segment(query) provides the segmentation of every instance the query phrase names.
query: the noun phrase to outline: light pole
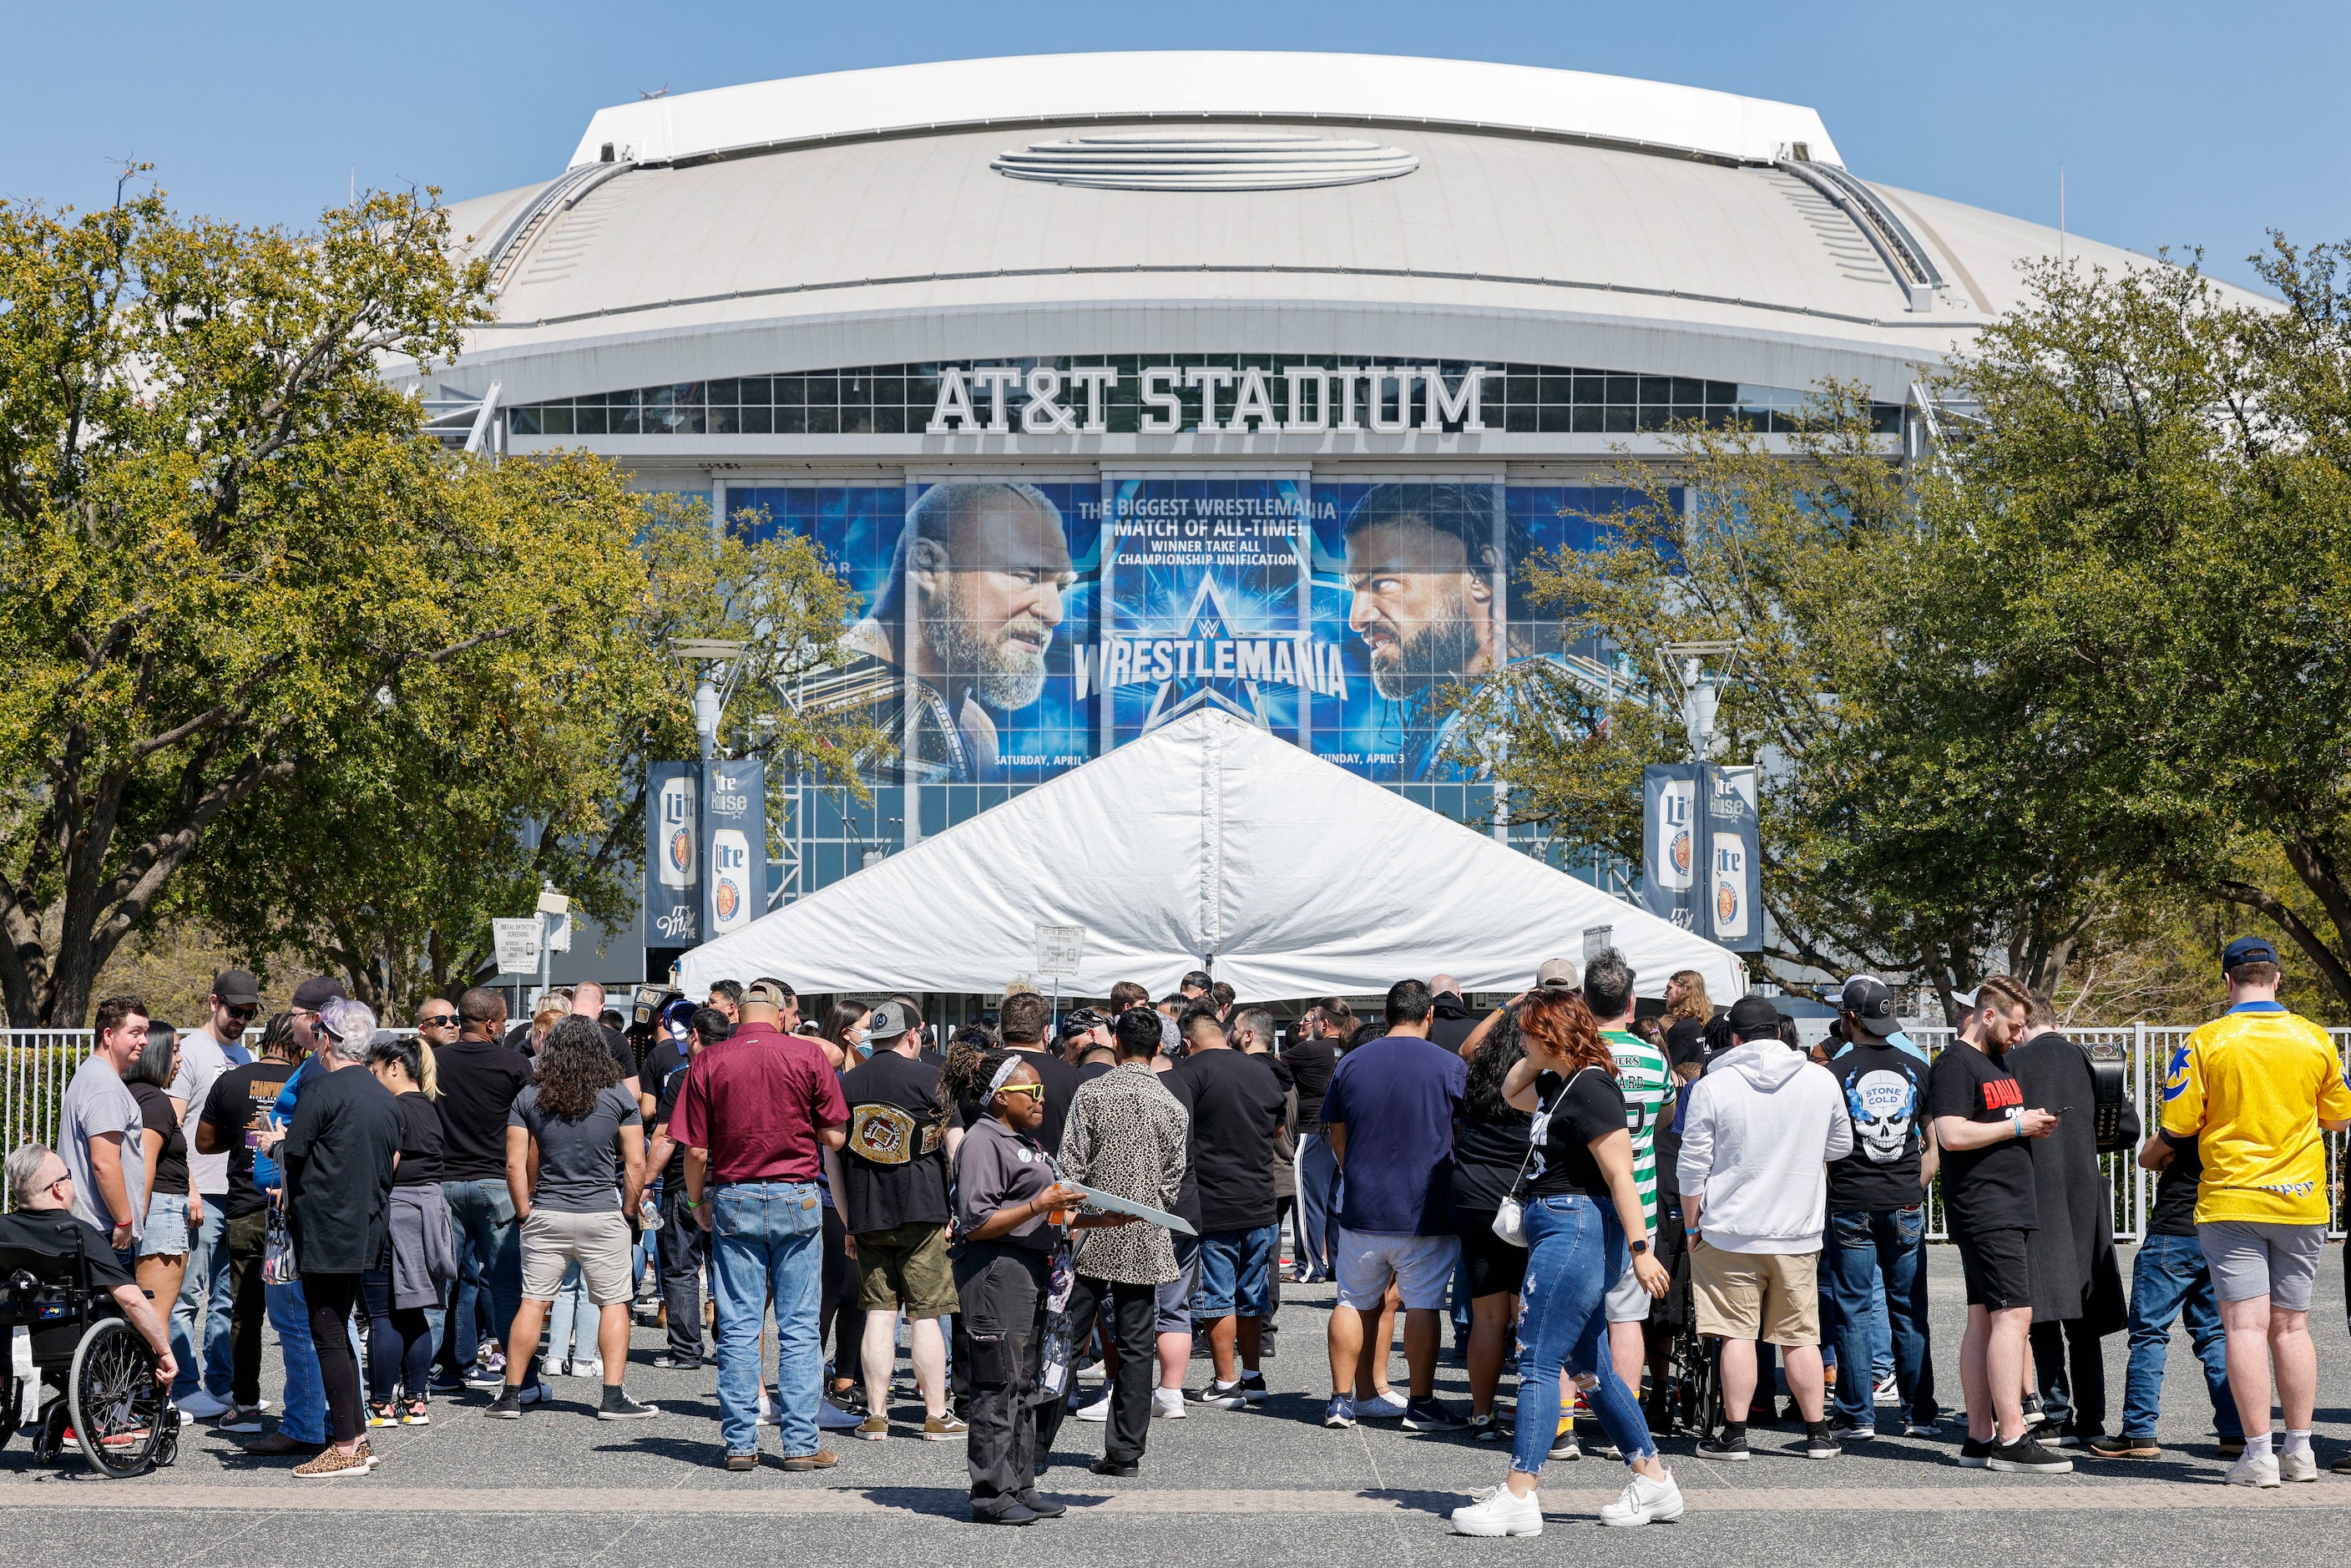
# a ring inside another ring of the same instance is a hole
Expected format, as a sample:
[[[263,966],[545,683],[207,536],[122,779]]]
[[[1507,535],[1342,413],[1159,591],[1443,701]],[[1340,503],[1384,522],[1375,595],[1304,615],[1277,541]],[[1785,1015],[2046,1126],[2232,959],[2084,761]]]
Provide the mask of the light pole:
[[[667,650],[671,655],[697,665],[697,681],[693,702],[701,760],[706,763],[717,758],[717,733],[726,697],[731,691],[746,643],[734,640],[694,638],[671,640]]]
[[[1681,690],[1684,724],[1694,761],[1706,763],[1716,748],[1715,721],[1719,701],[1719,683],[1728,674],[1727,665],[1713,674],[1707,673],[1708,663],[1736,653],[1739,644],[1733,640],[1667,643],[1658,649],[1668,677]]]

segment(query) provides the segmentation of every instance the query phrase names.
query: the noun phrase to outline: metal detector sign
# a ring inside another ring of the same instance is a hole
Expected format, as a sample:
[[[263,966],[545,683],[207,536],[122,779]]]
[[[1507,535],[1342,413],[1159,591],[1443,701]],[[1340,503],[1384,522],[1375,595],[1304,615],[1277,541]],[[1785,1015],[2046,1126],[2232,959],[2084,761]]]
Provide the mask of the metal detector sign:
[[[500,975],[533,974],[538,969],[540,956],[541,918],[537,915],[519,918],[496,918],[492,920],[494,945]]]
[[[1035,927],[1034,973],[1037,978],[1065,979],[1077,977],[1081,958],[1085,934],[1082,926],[1040,925]]]
[[[704,764],[701,805],[705,870],[705,940],[739,931],[765,913],[768,874],[767,835],[763,760],[716,760]]]
[[[643,898],[646,945],[650,947],[686,947],[700,941],[702,849],[697,830],[699,762],[656,762],[648,765],[647,843]]]

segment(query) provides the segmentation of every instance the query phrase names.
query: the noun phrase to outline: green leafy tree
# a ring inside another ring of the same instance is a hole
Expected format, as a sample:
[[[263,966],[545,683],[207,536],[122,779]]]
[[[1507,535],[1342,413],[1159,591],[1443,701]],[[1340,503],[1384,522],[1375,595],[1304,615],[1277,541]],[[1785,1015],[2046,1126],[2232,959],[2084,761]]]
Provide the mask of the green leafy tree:
[[[0,204],[0,990],[17,1025],[74,1025],[84,1016],[99,975],[123,939],[147,923],[221,815],[264,791],[299,789],[356,714],[434,668],[457,672],[517,629],[499,613],[507,582],[455,611],[439,585],[465,571],[475,545],[428,506],[432,456],[417,442],[418,408],[375,374],[380,355],[431,362],[455,352],[462,329],[486,316],[483,269],[451,266],[444,217],[428,197],[372,194],[302,235],[175,217],[155,193],[87,214]]]

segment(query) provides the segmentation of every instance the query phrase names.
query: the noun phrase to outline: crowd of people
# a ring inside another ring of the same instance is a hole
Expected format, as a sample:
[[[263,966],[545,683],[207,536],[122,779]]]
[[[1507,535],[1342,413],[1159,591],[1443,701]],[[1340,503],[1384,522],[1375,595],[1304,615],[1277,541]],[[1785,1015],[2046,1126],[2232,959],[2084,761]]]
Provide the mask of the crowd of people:
[[[1608,1525],[1677,1518],[1686,1504],[1656,1439],[1687,1418],[1693,1330],[1719,1401],[1698,1424],[1697,1459],[1739,1463],[1786,1397],[1811,1460],[1881,1436],[1943,1439],[1928,1310],[1928,1193],[1938,1178],[1967,1298],[1957,1464],[2032,1476],[2152,1456],[2169,1330],[2184,1316],[2235,1485],[2312,1480],[2315,1354],[2306,1321],[2328,1208],[2323,1133],[2351,1125],[2351,1086],[2325,1033],[2282,1007],[2275,950],[2246,937],[2222,956],[2229,1006],[2169,1062],[2158,1128],[2093,1113],[2099,1072],[2042,998],[2003,975],[1981,982],[1951,1045],[1929,1061],[1878,979],[1848,981],[1826,1041],[1809,1050],[1762,996],[1717,1009],[1694,971],[1670,977],[1661,1017],[1638,1017],[1635,973],[1616,951],[1543,964],[1525,992],[1479,1014],[1448,975],[1396,981],[1374,1019],[1332,998],[1289,1029],[1200,971],[1158,999],[1134,983],[1069,1013],[1016,986],[991,1020],[939,1035],[910,994],[802,1019],[793,987],[768,977],[672,999],[631,1027],[593,984],[550,995],[521,1023],[489,988],[427,1002],[401,1033],[328,979],[305,980],[266,1022],[252,974],[217,976],[202,1025],[175,1031],[130,996],[99,1004],[94,1048],[68,1087],[56,1150],[31,1144],[6,1161],[18,1222],[83,1228],[93,1276],[152,1345],[179,1410],[313,1478],[366,1476],[373,1427],[427,1426],[468,1390],[501,1420],[553,1401],[549,1376],[599,1378],[598,1420],[660,1417],[626,1388],[633,1313],[666,1329],[654,1368],[716,1371],[720,1464],[753,1471],[771,1425],[788,1472],[833,1469],[827,1432],[964,1444],[974,1519],[1018,1526],[1063,1512],[1038,1482],[1066,1419],[1105,1427],[1098,1476],[1140,1474],[1154,1419],[1262,1405],[1283,1283],[1331,1281],[1326,1427],[1376,1418],[1510,1450],[1501,1478],[1451,1515],[1465,1535],[1540,1534],[1539,1477],[1593,1445],[1629,1470]],[[2158,1181],[2126,1292],[2099,1154],[2130,1147]],[[2100,1341],[2129,1331],[2121,1430],[2110,1435]],[[274,1419],[261,1388],[263,1322],[277,1333],[285,1381]],[[1465,1411],[1436,1389],[1448,1321],[1468,1388]],[[902,1330],[921,1418],[896,1419],[892,1398]],[[1399,1319],[1407,1388],[1388,1384]]]

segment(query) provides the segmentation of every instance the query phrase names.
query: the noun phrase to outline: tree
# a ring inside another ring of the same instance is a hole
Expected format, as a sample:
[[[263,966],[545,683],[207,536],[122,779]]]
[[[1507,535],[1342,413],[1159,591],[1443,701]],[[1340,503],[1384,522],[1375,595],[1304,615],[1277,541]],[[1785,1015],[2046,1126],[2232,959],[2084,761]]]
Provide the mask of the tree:
[[[353,996],[402,1014],[429,995],[450,995],[492,972],[491,919],[531,911],[544,883],[567,892],[576,915],[618,925],[634,912],[645,831],[647,759],[695,756],[690,668],[666,652],[678,638],[722,638],[747,644],[720,731],[733,755],[809,756],[810,770],[854,785],[848,760],[879,737],[794,712],[776,692],[834,658],[838,628],[852,618],[856,601],[808,540],[715,538],[702,506],[627,493],[624,472],[608,460],[576,452],[554,458],[446,465],[443,498],[450,511],[475,518],[535,581],[538,612],[482,667],[456,679],[439,669],[363,711],[308,789],[260,796],[223,823],[186,904],[254,952],[288,951],[341,976]],[[565,519],[561,539],[529,531],[549,517]]]
[[[434,455],[418,439],[419,407],[377,378],[379,355],[431,363],[455,352],[462,329],[486,318],[486,271],[450,264],[444,219],[429,196],[371,194],[301,235],[176,217],[152,193],[87,215],[0,204],[0,992],[16,1024],[70,1026],[83,1018],[98,977],[121,939],[148,921],[221,815],[263,792],[299,789],[376,694],[461,668],[522,629],[507,613],[529,583],[483,567],[476,541],[432,504]],[[446,582],[469,586],[454,604]]]
[[[2100,792],[2114,869],[2145,872],[2189,899],[2220,898],[2258,914],[2284,932],[2342,1003],[2351,1003],[2351,248],[2297,249],[2281,236],[2256,264],[2283,301],[2276,306],[2222,290],[2189,265],[2103,271],[2050,265],[2035,275],[2033,300],[1986,331],[1945,392],[1976,409],[1949,452],[1935,525],[1984,562],[2011,663],[2038,674],[2043,704],[2079,741],[2081,769]]]
[[[1622,694],[1585,698],[1586,722],[1563,724],[1537,706],[1496,715],[1514,821],[1541,820],[1639,863],[1639,768],[1690,758],[1667,672],[1675,643],[1729,643],[1717,728],[1723,755],[1760,762],[1762,894],[1772,919],[1769,956],[1786,966],[1839,973],[1858,967],[1928,977],[1949,1008],[1991,967],[2012,967],[2038,985],[2053,985],[2087,931],[2121,894],[2101,852],[2092,801],[2072,779],[2073,737],[2039,722],[2030,674],[2001,662],[1981,619],[1985,591],[1971,550],[1949,551],[1922,517],[1919,477],[1894,462],[1860,388],[1830,385],[1785,449],[1747,428],[1682,427],[1672,460],[1624,475],[1643,499],[1618,513],[1598,550],[1540,560],[1526,571],[1530,589],[1615,653],[1637,679]]]

